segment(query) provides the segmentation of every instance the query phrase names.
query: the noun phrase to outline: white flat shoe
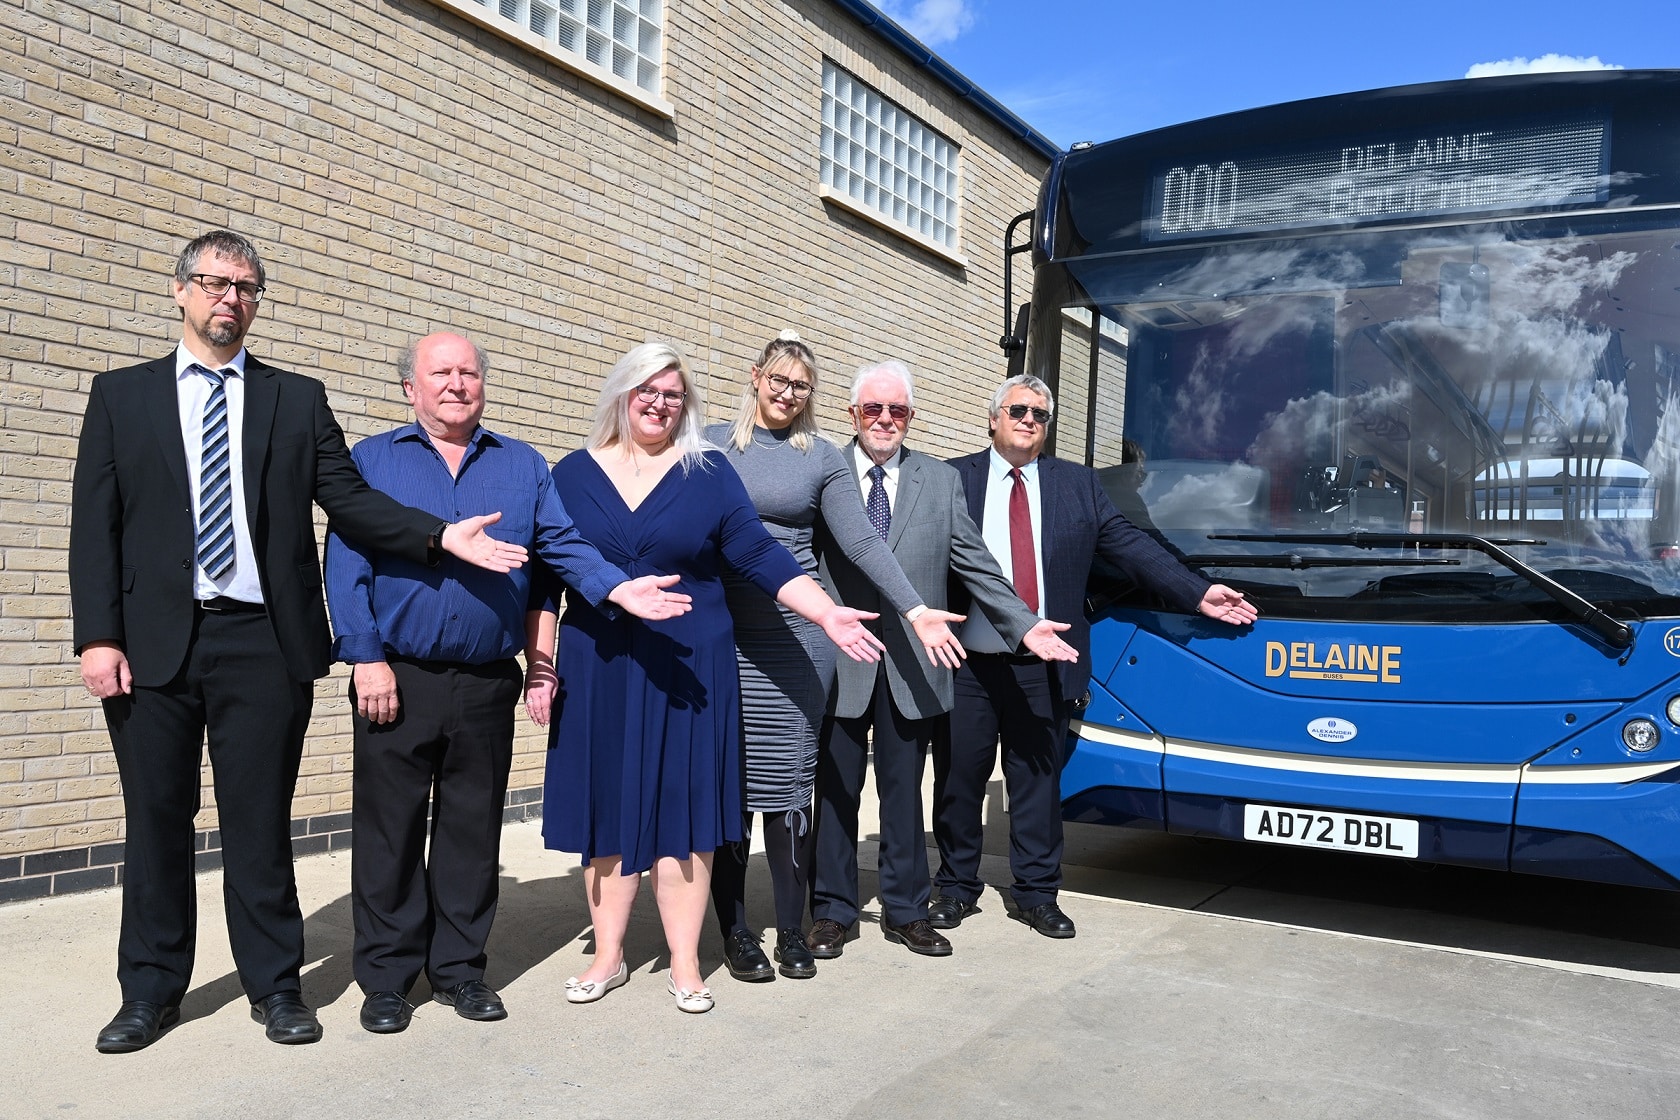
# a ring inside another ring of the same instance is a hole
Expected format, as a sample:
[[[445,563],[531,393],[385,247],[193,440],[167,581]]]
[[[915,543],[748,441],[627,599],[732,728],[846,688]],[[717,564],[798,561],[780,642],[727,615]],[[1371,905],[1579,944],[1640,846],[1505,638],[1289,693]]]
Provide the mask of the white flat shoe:
[[[582,1004],[597,1001],[610,991],[627,983],[629,976],[629,972],[626,963],[622,962],[617,971],[604,981],[580,982],[575,976],[565,980],[566,998],[569,1003]]]
[[[668,989],[675,998],[677,1008],[686,1013],[698,1014],[710,1011],[714,1005],[714,998],[709,988],[703,987],[697,990],[678,989],[673,981],[669,981]]]

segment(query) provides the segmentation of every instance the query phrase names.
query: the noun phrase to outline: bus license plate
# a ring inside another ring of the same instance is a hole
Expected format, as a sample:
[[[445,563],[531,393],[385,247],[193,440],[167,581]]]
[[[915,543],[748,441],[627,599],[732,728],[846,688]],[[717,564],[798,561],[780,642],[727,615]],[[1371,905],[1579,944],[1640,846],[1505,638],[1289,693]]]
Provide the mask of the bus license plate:
[[[1243,835],[1245,840],[1411,858],[1418,857],[1418,823],[1414,820],[1254,804],[1246,804]]]

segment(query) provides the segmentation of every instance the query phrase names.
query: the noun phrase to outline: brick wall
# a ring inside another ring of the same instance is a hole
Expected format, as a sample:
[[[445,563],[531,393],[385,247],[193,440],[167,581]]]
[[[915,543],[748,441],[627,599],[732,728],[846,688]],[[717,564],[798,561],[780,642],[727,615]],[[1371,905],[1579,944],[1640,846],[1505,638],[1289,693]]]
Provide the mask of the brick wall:
[[[254,239],[270,267],[269,292],[248,343],[265,360],[320,376],[351,440],[408,419],[392,366],[398,348],[444,326],[473,335],[493,359],[486,422],[556,457],[580,444],[603,372],[631,345],[663,336],[684,347],[707,389],[713,419],[731,414],[748,364],[773,332],[791,325],[814,344],[826,376],[816,406],[831,433],[845,431],[844,390],[856,365],[880,356],[903,357],[919,375],[917,446],[946,455],[981,444],[984,402],[1001,374],[1001,234],[1009,217],[1031,206],[1045,160],[823,0],[667,0],[665,117],[428,0],[352,5],[312,0],[12,0],[0,17],[0,437],[0,899],[110,883],[120,874],[121,795],[99,711],[82,690],[70,649],[65,555],[75,438],[93,374],[169,351],[179,335],[167,280],[180,245],[204,229],[226,225]],[[957,142],[962,151],[961,268],[817,197],[820,75],[825,54]],[[321,683],[294,807],[300,837],[339,837],[350,802],[350,734],[342,670]],[[509,814],[527,814],[541,777],[543,738],[521,722]],[[200,849],[216,851],[213,795],[206,784]]]

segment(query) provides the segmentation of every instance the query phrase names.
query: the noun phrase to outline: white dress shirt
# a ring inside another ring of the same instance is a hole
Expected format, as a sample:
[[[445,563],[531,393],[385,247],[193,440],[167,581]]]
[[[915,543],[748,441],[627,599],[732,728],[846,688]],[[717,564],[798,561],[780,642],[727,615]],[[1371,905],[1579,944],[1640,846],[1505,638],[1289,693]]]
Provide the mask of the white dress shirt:
[[[981,509],[980,530],[988,549],[1013,587],[1013,558],[1009,531],[1008,508],[1013,482],[1009,475],[1012,466],[993,449],[989,453],[985,494]],[[995,628],[983,612],[971,608],[958,636],[970,653],[1018,653]],[[1042,511],[1037,460],[1021,469],[1033,527],[1032,535],[1035,567],[1039,582],[1039,615],[1043,618],[1044,604],[1042,541]]]
[[[224,365],[205,360],[191,353],[183,340],[176,350],[177,402],[190,489],[195,535],[201,506],[202,427],[204,410],[211,394],[211,384],[204,374],[188,370],[195,363],[211,370],[231,368],[236,372],[224,379],[229,431],[229,454],[232,490],[232,515],[235,547],[233,568],[218,582],[210,579],[195,557],[195,599],[204,600],[221,596],[256,603],[264,602],[250,533],[243,477],[244,349]]]
[[[866,506],[869,494],[874,484],[874,480],[870,478],[868,472],[876,465],[860,443],[854,443],[852,450],[859,474],[860,492]],[[893,455],[887,463],[881,464],[884,469],[884,483],[888,500],[889,512],[896,507],[896,496],[902,453],[902,449]]]
[[[989,453],[988,475],[980,529],[986,544],[1006,576],[1014,583],[1014,570],[1009,517],[1009,504],[1014,482],[1010,475],[1013,466],[993,448]],[[1030,512],[1036,582],[1039,592],[1038,616],[1044,617],[1044,577],[1042,547],[1043,513],[1037,459],[1020,468]]]

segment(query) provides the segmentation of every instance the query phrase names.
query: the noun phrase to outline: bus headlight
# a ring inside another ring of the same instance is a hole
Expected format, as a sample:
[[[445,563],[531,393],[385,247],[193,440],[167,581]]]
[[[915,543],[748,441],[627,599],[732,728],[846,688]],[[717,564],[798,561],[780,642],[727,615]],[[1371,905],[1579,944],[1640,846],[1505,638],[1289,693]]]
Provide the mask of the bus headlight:
[[[1671,723],[1680,727],[1680,695],[1676,695],[1667,702],[1666,709],[1666,714]]]
[[[1622,730],[1622,741],[1627,749],[1636,753],[1645,753],[1651,751],[1657,744],[1660,734],[1656,724],[1649,719],[1640,718],[1632,720],[1625,724]],[[1670,709],[1675,708],[1674,702],[1670,702]]]

